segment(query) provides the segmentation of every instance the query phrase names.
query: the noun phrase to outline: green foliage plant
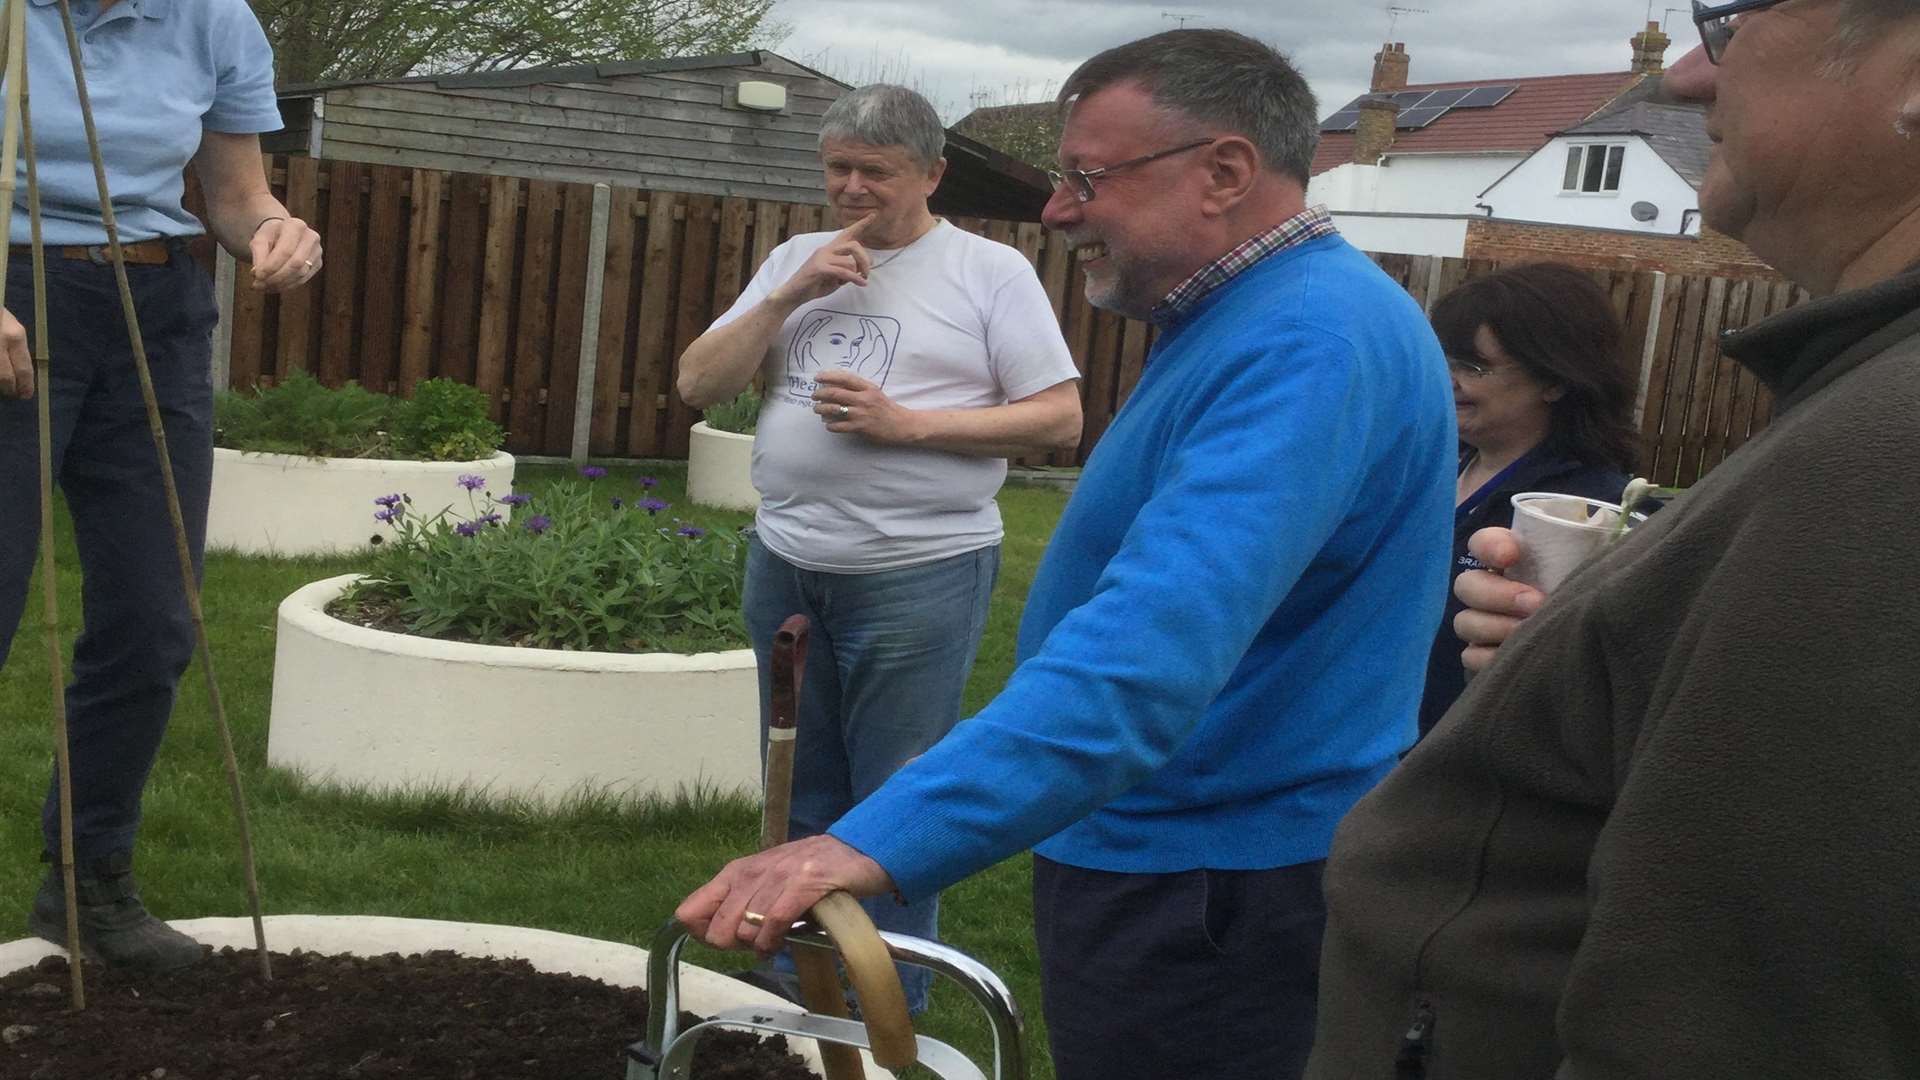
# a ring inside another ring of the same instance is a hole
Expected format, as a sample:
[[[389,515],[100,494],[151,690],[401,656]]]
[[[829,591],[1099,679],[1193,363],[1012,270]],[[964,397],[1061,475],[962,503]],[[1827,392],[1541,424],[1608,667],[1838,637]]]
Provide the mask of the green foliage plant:
[[[732,530],[708,530],[667,515],[670,505],[654,497],[645,478],[638,493],[615,495],[603,469],[587,466],[578,480],[556,485],[539,495],[481,493],[484,478],[466,475],[457,482],[468,491],[469,512],[422,518],[406,495],[383,496],[374,518],[392,529],[391,537],[373,549],[366,573],[328,610],[350,622],[416,635],[485,644],[607,652],[697,652],[746,647],[740,608],[746,549],[744,539]]]
[[[486,394],[476,388],[447,378],[428,379],[417,384],[411,397],[394,414],[392,431],[395,454],[403,458],[433,461],[474,461],[490,456],[502,444],[504,433],[489,417]]]
[[[308,373],[295,371],[274,387],[217,394],[215,405],[216,446],[245,452],[276,453],[314,457],[444,461],[466,461],[487,458],[503,444],[504,432],[488,418],[485,394],[476,389],[444,378],[420,382],[412,399],[399,399],[349,383],[337,389],[326,387]]]
[[[755,433],[762,404],[761,395],[750,386],[731,400],[711,407],[704,411],[703,417],[708,426],[714,430],[751,436]]]
[[[221,392],[215,399],[216,446],[253,452],[290,454],[314,457],[377,458],[390,456],[386,431],[397,402],[394,398],[349,383],[335,390],[324,386],[309,373],[295,371],[274,387],[245,392]]]

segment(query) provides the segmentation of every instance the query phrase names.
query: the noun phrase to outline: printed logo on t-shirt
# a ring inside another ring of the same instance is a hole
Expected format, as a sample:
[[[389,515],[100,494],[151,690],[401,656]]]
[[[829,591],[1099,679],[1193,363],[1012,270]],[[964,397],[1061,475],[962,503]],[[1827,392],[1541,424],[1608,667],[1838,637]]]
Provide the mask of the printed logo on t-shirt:
[[[812,374],[824,368],[846,369],[883,388],[887,383],[900,332],[899,320],[886,316],[850,313],[817,308],[804,315],[786,352],[786,379],[788,396],[795,404],[814,405],[811,397],[816,385]]]

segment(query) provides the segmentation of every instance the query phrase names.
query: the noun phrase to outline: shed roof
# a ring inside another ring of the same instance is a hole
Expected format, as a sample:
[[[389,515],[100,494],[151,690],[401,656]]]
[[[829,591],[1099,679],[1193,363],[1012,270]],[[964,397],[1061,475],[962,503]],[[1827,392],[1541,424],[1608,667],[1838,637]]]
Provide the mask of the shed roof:
[[[1588,119],[1645,78],[1630,71],[1594,74],[1474,80],[1410,85],[1405,90],[1434,90],[1511,85],[1517,89],[1493,108],[1451,110],[1423,129],[1396,133],[1389,154],[1418,154],[1529,153],[1543,146],[1557,133]],[[1352,161],[1355,137],[1351,132],[1323,133],[1310,170],[1313,176]]]

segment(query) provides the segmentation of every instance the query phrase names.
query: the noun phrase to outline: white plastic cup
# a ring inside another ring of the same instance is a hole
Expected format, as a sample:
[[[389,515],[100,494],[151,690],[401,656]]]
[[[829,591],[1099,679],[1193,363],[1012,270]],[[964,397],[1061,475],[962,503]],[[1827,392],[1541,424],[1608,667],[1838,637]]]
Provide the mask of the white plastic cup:
[[[1578,496],[1544,492],[1526,492],[1513,495],[1511,501],[1515,512],[1511,529],[1521,552],[1519,560],[1504,572],[1506,577],[1549,593],[1556,589],[1573,571],[1604,548],[1615,531],[1623,508],[1619,505]],[[1632,514],[1634,522],[1645,521],[1644,514]]]

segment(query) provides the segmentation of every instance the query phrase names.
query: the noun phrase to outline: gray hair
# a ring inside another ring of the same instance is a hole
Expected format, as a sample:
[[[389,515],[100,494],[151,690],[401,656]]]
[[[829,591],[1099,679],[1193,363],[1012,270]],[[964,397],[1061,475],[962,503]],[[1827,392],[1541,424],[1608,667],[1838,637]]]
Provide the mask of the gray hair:
[[[849,91],[834,101],[822,117],[819,138],[822,148],[829,139],[845,139],[879,147],[896,146],[904,149],[921,166],[929,169],[941,158],[947,135],[933,106],[921,95],[905,87],[888,84],[873,84]]]
[[[1867,47],[1885,36],[1895,23],[1911,18],[1919,12],[1912,0],[1844,0],[1831,44],[1830,54],[1823,70],[1825,75],[1844,77],[1851,74],[1858,57]]]
[[[1222,29],[1171,30],[1112,48],[1086,61],[1066,80],[1058,99],[1063,108],[1072,100],[1125,82],[1137,82],[1164,111],[1250,140],[1266,166],[1307,184],[1318,135],[1317,103],[1307,83],[1282,53],[1245,35]]]

